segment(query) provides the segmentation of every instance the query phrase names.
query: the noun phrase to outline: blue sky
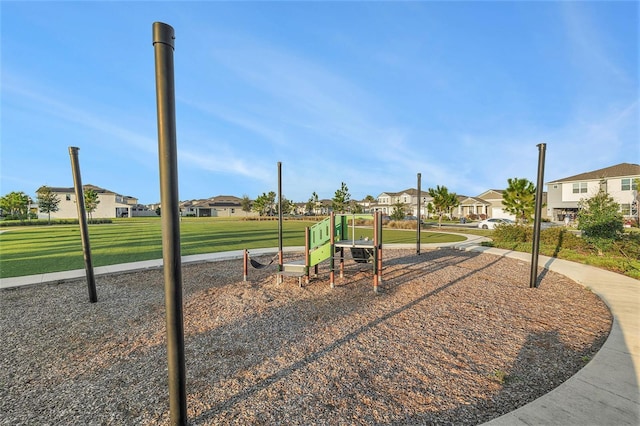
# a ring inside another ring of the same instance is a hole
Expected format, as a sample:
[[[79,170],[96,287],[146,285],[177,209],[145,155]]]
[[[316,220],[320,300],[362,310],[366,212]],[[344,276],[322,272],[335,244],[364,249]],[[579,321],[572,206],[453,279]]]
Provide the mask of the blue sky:
[[[33,197],[38,186],[73,186],[68,146],[78,146],[83,181],[150,203],[160,201],[157,143],[154,61],[151,33],[153,21],[165,22],[176,29],[175,70],[179,183],[180,200],[226,195],[257,197],[264,192],[277,191],[277,161],[282,161],[283,195],[295,201],[307,201],[314,191],[322,198],[331,198],[345,181],[353,199],[416,187],[416,173],[422,173],[422,189],[442,185],[459,194],[475,196],[488,189],[504,189],[509,177],[536,179],[539,143],[546,142],[545,182],[625,162],[640,163],[638,42],[639,2],[16,2],[0,2],[1,23],[0,132],[1,147],[0,194],[21,190]]]

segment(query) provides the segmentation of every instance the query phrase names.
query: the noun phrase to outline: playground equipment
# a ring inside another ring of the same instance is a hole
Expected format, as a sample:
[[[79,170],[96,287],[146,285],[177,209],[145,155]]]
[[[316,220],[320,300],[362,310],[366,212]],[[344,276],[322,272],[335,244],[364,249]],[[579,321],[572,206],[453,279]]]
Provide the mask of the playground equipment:
[[[347,215],[343,214],[335,215],[332,213],[330,217],[332,227],[336,231],[331,235],[330,248],[331,253],[330,260],[330,284],[332,288],[335,286],[335,263],[336,255],[338,253],[340,278],[344,278],[344,253],[346,248],[350,248],[352,259],[358,263],[372,263],[373,268],[373,287],[374,293],[378,293],[378,288],[382,281],[382,225],[381,212],[377,212],[369,215],[361,214],[357,214]],[[356,219],[373,219],[373,240],[366,238],[355,238],[356,232]],[[348,230],[348,218],[351,217],[351,225]],[[351,230],[351,238],[349,239],[348,231]]]
[[[273,263],[276,258],[280,258],[276,274],[279,284],[286,277],[297,277],[300,285],[304,276],[305,283],[309,284],[312,267],[316,276],[318,275],[318,265],[325,261],[329,261],[331,287],[335,288],[335,272],[338,271],[340,278],[344,278],[345,250],[349,249],[353,260],[357,263],[372,263],[374,292],[378,293],[378,287],[382,281],[382,227],[381,212],[371,214],[332,214],[323,220],[305,229],[305,241],[304,258],[286,263],[282,262],[281,249],[278,255],[274,256],[269,264],[262,264],[250,258],[249,253],[245,249],[244,260],[244,280],[247,280],[249,264],[257,269],[265,268]],[[373,222],[373,239],[356,237],[356,223],[360,220]]]

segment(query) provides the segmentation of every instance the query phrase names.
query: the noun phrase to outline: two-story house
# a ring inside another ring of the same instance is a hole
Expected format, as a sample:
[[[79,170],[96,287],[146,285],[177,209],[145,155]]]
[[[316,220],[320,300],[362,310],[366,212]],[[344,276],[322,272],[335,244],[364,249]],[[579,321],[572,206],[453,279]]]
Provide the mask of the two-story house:
[[[95,211],[90,214],[93,219],[104,218],[131,217],[138,208],[138,202],[137,198],[122,195],[114,192],[91,184],[83,185],[83,191],[92,190],[97,193],[99,202],[96,207]],[[74,218],[78,217],[75,191],[74,187],[51,187],[51,191],[58,196],[59,201],[58,212],[51,212],[51,219]],[[40,212],[40,218],[45,218],[49,215]]]
[[[547,183],[547,214],[555,221],[562,221],[567,214],[573,219],[578,211],[580,201],[595,196],[601,188],[605,191],[620,205],[622,214],[626,217],[637,217],[638,189],[636,179],[640,179],[640,164],[622,163],[613,166],[555,180]]]
[[[405,214],[418,217],[418,196],[417,189],[413,188],[410,188],[403,191],[397,192],[382,192],[377,198],[377,204],[369,206],[371,211],[380,211],[384,214],[389,215],[393,213],[395,205],[399,203],[404,205]],[[422,190],[420,196],[421,200],[420,205],[420,217],[428,217],[427,204],[433,199],[429,196],[427,191]]]

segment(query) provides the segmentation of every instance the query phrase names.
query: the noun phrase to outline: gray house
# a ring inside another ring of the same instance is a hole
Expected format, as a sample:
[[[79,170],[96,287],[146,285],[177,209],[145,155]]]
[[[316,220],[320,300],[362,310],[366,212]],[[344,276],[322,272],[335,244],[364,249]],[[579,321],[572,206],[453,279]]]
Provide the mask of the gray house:
[[[638,189],[635,179],[640,179],[640,164],[622,163],[616,165],[552,181],[547,183],[547,214],[555,221],[563,221],[566,215],[573,217],[577,214],[579,202],[583,199],[589,198],[597,194],[601,188],[605,191],[620,205],[623,216],[628,217],[637,217]]]

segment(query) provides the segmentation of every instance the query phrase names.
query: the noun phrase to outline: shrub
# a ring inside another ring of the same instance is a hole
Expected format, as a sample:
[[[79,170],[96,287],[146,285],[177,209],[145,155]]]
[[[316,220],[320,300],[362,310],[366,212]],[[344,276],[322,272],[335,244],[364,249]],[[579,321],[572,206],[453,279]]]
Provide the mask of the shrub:
[[[619,210],[620,207],[609,194],[601,190],[594,196],[579,203],[580,207],[578,214],[578,229],[582,230],[584,238],[595,246],[601,253],[609,249],[614,242],[620,238],[623,232],[623,225],[622,216]]]
[[[50,224],[48,220],[39,219],[35,220],[26,221],[10,220],[0,221],[0,227],[19,226],[32,226],[55,225],[70,225],[79,223],[78,219],[55,219],[50,221]],[[87,220],[87,224],[98,224],[113,223],[112,219],[106,218],[101,218],[97,219],[91,219]]]
[[[411,221],[402,220],[398,221],[394,221],[392,220],[386,225],[390,228],[395,229],[416,229],[416,221],[410,220]]]
[[[632,259],[640,259],[640,233],[635,232],[633,233],[626,233],[622,236],[620,240],[616,241],[613,245],[611,251],[623,254],[626,257]]]
[[[514,243],[532,241],[533,237],[533,229],[529,227],[521,225],[498,225],[495,229],[492,235],[492,239],[497,243],[501,243],[505,242]]]

